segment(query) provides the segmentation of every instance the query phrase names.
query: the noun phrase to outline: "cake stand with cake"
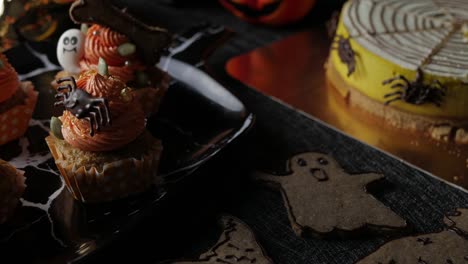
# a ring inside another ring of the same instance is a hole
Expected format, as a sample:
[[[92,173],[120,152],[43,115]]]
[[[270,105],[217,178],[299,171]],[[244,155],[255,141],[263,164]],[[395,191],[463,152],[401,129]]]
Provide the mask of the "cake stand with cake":
[[[420,0],[416,1],[394,0],[350,0],[344,6],[338,21],[327,65],[327,78],[348,102],[350,106],[364,109],[395,127],[428,134],[434,139],[464,144],[468,143],[468,56],[468,2],[455,0],[443,1]]]

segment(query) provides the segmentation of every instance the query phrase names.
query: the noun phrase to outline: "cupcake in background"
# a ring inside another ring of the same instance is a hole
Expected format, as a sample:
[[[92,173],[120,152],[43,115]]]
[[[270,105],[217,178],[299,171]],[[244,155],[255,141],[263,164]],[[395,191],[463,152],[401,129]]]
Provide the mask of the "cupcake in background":
[[[109,66],[109,73],[119,78],[128,85],[135,89],[136,100],[141,103],[147,116],[156,113],[163,97],[168,88],[170,80],[169,75],[156,67],[152,65],[147,67],[138,56],[136,46],[130,42],[128,37],[113,30],[107,27],[96,24],[93,24],[86,32],[84,47],[84,55],[80,62],[80,68],[83,70],[97,69],[98,62],[101,57],[106,61]]]
[[[26,186],[25,181],[24,172],[17,169],[5,161],[0,159],[0,224],[4,223],[12,216],[14,211],[18,204],[20,198],[24,192]]]
[[[135,94],[137,101],[141,103],[146,115],[148,116],[157,112],[162,98],[168,88],[170,79],[168,74],[153,66],[148,66],[144,64],[138,56],[137,47],[131,43],[128,37],[113,30],[107,27],[95,24],[88,28],[87,24],[82,24],[81,31],[77,29],[72,29],[65,32],[60,39],[57,48],[57,54],[59,62],[64,69],[56,75],[56,80],[72,75],[76,78],[80,72],[91,70],[97,70],[99,58],[103,58],[107,62],[109,74],[118,78],[131,87],[135,89]],[[55,88],[59,87],[56,81],[52,84]]]
[[[38,93],[35,91],[32,83],[28,81],[24,82],[20,82],[18,75],[5,56],[0,53],[0,146],[23,136],[27,129],[35,107],[37,102]]]
[[[72,77],[58,82],[61,83],[66,81],[67,85],[59,87],[57,96],[60,100],[55,104],[64,106],[65,110],[62,116],[51,120],[51,135],[45,139],[54,157],[57,166],[69,190],[76,199],[85,202],[100,202],[114,200],[147,190],[152,186],[158,183],[158,169],[162,146],[160,141],[152,136],[145,128],[145,114],[141,105],[137,103],[133,90],[127,87],[125,83],[118,78],[110,74],[104,60],[100,59],[98,70],[90,70],[82,73],[76,81]]]
[[[136,48],[134,44],[130,43],[129,39],[124,35],[110,29],[110,28],[94,24],[86,30],[86,35],[84,43],[84,55],[80,61],[80,68],[83,70],[97,70],[97,66],[100,58],[104,59],[108,65],[109,74],[113,76],[117,77],[125,83],[128,83],[135,79],[135,72],[144,70],[144,65],[139,60],[136,55]]]

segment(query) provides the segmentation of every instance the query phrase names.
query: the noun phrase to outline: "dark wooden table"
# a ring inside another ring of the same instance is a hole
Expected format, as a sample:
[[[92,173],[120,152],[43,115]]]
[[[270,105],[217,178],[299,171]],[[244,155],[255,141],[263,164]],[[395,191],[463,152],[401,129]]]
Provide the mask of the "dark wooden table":
[[[296,154],[309,151],[325,153],[334,156],[349,173],[376,172],[384,174],[392,188],[373,195],[406,219],[414,228],[414,233],[422,233],[440,230],[444,213],[458,207],[468,207],[468,194],[445,184],[374,149],[342,134],[237,82],[225,73],[224,66],[228,59],[311,27],[322,26],[331,13],[339,4],[323,0],[304,21],[295,25],[279,28],[272,28],[244,23],[212,3],[205,3],[182,8],[160,7],[148,3],[141,15],[164,21],[172,30],[180,30],[203,21],[227,26],[235,32],[235,36],[209,58],[207,65],[211,73],[245,103],[249,110],[256,115],[256,123],[252,129],[193,175],[187,184],[184,192],[171,197],[172,201],[164,210],[155,212],[134,232],[106,250],[96,255],[92,262],[119,260],[154,263],[167,259],[194,257],[214,244],[220,232],[216,224],[219,214],[232,214],[249,224],[275,263],[352,263],[373,251],[388,239],[382,236],[344,240],[323,240],[315,238],[302,239],[295,236],[288,224],[288,218],[279,192],[270,190],[250,181],[249,176],[257,170],[285,173],[285,160]],[[131,6],[141,11],[138,7],[141,1],[132,1]]]
[[[228,76],[224,69],[225,62],[233,57],[281,39],[294,33],[323,25],[331,13],[340,4],[332,1],[321,1],[310,15],[301,23],[281,28],[271,28],[242,22],[211,1],[181,7],[159,6],[156,1],[125,1],[132,10],[149,19],[159,21],[173,31],[178,32],[204,21],[226,26],[235,32],[235,36],[211,55],[207,62],[207,71],[245,103],[247,108],[256,115],[255,124],[247,134],[243,135],[185,181],[180,193],[172,194],[167,203],[149,216],[132,232],[122,237],[110,246],[86,259],[85,263],[156,263],[169,259],[191,258],[205,251],[216,242],[220,232],[217,223],[220,215],[229,214],[241,219],[251,227],[268,254],[275,263],[352,263],[367,255],[389,239],[384,236],[378,236],[348,239],[325,240],[317,238],[299,238],[292,231],[280,193],[252,182],[250,176],[258,170],[282,174],[286,173],[285,160],[296,154],[306,152],[321,152],[332,156],[350,173],[378,172],[385,175],[389,188],[372,194],[381,202],[406,219],[413,228],[413,234],[439,231],[443,225],[442,219],[445,213],[458,207],[468,207],[468,193],[450,186],[377,150],[355,140],[263,95]]]

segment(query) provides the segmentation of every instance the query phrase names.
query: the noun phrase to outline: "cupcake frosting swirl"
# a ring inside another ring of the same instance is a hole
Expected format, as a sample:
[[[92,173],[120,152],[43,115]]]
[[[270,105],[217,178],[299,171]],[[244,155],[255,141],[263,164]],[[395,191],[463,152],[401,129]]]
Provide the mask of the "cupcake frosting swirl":
[[[109,151],[121,148],[134,140],[144,131],[145,123],[145,117],[142,108],[130,98],[122,96],[122,90],[126,88],[125,84],[117,78],[110,76],[103,76],[94,71],[89,71],[82,74],[77,81],[77,88],[82,89],[93,96],[105,98],[108,100],[110,114],[112,121],[112,125],[104,127],[93,136],[90,135],[90,129],[89,122],[84,119],[78,119],[70,111],[65,111],[61,118],[62,124],[62,133],[65,140],[71,145],[81,150],[98,152],[103,151]]]
[[[17,73],[8,61],[5,55],[0,53],[0,103],[4,102],[13,96],[16,92],[20,85],[20,82]]]
[[[129,42],[128,38],[124,35],[105,27],[95,24],[88,29],[84,45],[84,56],[80,63],[80,67],[84,70],[96,69],[100,56],[108,63],[110,74],[120,78],[125,83],[129,81],[133,78],[135,70],[142,68],[141,63],[136,59],[134,55],[128,56],[123,56],[119,54],[118,47],[123,44]]]

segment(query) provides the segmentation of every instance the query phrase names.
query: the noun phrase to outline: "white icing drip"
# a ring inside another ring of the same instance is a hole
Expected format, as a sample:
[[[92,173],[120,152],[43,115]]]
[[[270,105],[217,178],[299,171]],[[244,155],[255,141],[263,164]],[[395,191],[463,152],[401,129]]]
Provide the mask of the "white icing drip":
[[[49,132],[50,130],[49,126],[45,125],[51,120],[41,120],[31,119],[29,123],[29,127],[36,126],[38,126],[44,130],[44,131]]]
[[[28,44],[25,44],[26,48],[37,58],[43,63],[44,67],[40,68],[37,69],[26,74],[18,75],[20,80],[24,81],[23,80],[37,76],[46,72],[58,70],[62,69],[61,68],[61,67],[54,64],[48,59],[47,55],[43,54],[40,53],[31,48]]]
[[[468,48],[466,32],[466,27],[461,26],[468,23],[468,1],[462,0],[450,0],[442,1],[420,0],[411,1],[403,0],[354,0],[343,11],[343,20],[351,36],[361,45],[377,55],[405,68],[412,70],[422,67],[425,72],[441,76],[459,77],[464,79],[468,77]]]
[[[159,66],[162,70],[167,71],[168,68],[171,61],[174,56],[184,51],[191,46],[191,45],[204,36],[208,34],[216,34],[221,32],[225,29],[222,27],[219,27],[215,28],[208,28],[204,31],[198,32],[189,38],[186,38],[182,36],[176,36],[176,39],[180,41],[181,43],[176,46],[168,48],[169,54],[167,57],[167,59],[164,64],[160,63]]]
[[[61,246],[66,247],[66,244],[60,239],[56,236],[55,232],[55,228],[54,221],[51,216],[50,211],[52,202],[58,197],[65,187],[65,184],[62,178],[55,171],[50,168],[48,169],[36,168],[36,169],[57,175],[61,180],[61,184],[60,188],[56,190],[53,194],[49,196],[48,201],[44,204],[31,202],[21,198],[20,201],[24,207],[32,207],[36,208],[45,212],[49,221],[51,230],[51,234],[52,238],[58,242]]]
[[[33,207],[45,212],[51,227],[51,237],[55,240],[62,246],[66,246],[62,240],[58,238],[55,232],[55,225],[50,213],[51,205],[54,200],[58,197],[65,187],[65,184],[62,178],[56,171],[50,168],[46,169],[38,167],[52,158],[50,152],[44,153],[31,153],[28,148],[30,144],[28,137],[23,137],[18,141],[21,148],[21,153],[16,157],[9,161],[14,166],[19,169],[23,169],[27,167],[32,167],[36,170],[43,171],[50,174],[56,175],[61,181],[60,187],[49,196],[46,203],[37,203],[29,201],[23,198],[19,199],[23,207]],[[27,229],[34,224],[41,220],[46,216],[40,216],[39,218],[32,222],[13,230],[8,236],[1,239],[0,241],[7,241],[13,237],[17,233]],[[49,129],[46,123],[50,120],[36,120],[32,119],[29,123],[29,127],[37,126],[49,133]]]
[[[51,156],[50,152],[41,153],[37,153],[31,154],[28,148],[30,144],[28,137],[22,137],[19,141],[22,150],[20,154],[16,157],[9,161],[12,165],[19,169],[23,169],[29,166],[35,167],[37,170],[39,165],[44,163],[49,160]],[[32,119],[29,124],[30,127],[35,126],[39,126],[45,131],[49,132],[49,128],[43,124],[49,120],[36,120]]]
[[[181,41],[183,42],[179,45],[175,47],[171,47],[168,49],[169,53],[169,56],[167,56],[168,60],[166,62],[162,67],[163,71],[167,71],[168,66],[173,56],[182,52],[192,45],[193,43],[199,39],[204,35],[202,32],[199,32],[194,35],[188,39],[180,37]]]

